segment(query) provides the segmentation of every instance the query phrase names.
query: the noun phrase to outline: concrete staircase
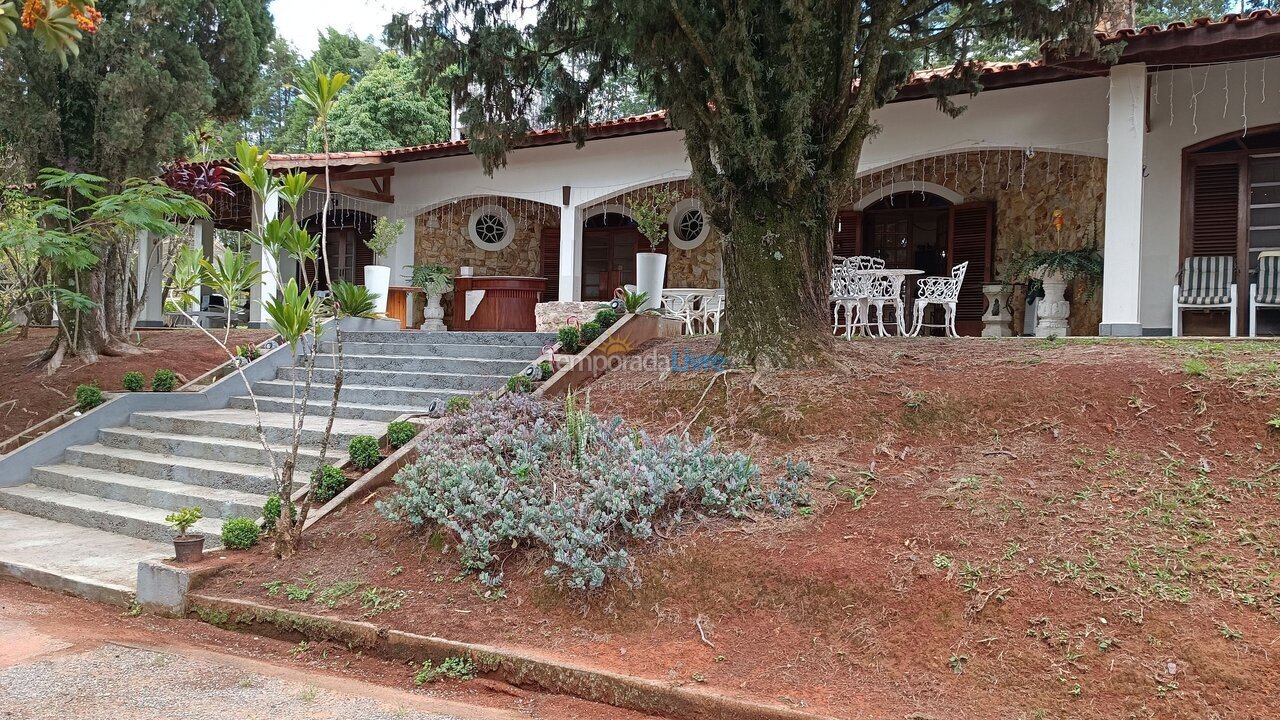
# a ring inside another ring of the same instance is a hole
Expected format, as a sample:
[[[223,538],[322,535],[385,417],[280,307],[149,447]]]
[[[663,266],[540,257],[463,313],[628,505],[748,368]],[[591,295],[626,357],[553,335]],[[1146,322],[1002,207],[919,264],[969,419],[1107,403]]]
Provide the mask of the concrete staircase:
[[[172,532],[163,517],[184,506],[200,506],[205,517],[192,530],[207,536],[207,548],[219,544],[222,519],[233,517],[257,517],[274,485],[267,454],[256,434],[252,397],[234,397],[227,409],[133,413],[128,426],[101,429],[95,444],[67,447],[60,463],[35,468],[27,484],[0,489],[0,507],[28,517],[0,517],[0,541],[8,527],[14,536],[67,537],[80,528],[152,542],[157,556],[167,555]],[[497,333],[344,332],[345,376],[328,456],[332,464],[344,462],[346,445],[355,435],[383,436],[388,422],[403,415],[425,412],[432,402],[496,389],[540,355],[543,345],[554,340],[549,334]],[[303,371],[284,366],[274,379],[253,384],[267,439],[278,464],[282,463],[292,434],[293,380],[304,381]],[[299,471],[307,474],[319,464],[319,445],[332,393],[336,362],[334,343],[324,343],[312,383],[299,458]],[[76,527],[54,528],[39,525],[41,521]],[[132,554],[139,551],[136,544],[127,546]]]

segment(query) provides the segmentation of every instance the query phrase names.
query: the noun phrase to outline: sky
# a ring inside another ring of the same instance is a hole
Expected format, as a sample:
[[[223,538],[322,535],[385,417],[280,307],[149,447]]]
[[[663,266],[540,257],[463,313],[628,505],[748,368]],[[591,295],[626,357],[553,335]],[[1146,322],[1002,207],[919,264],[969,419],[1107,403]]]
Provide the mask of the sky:
[[[381,43],[383,28],[390,19],[393,13],[419,10],[425,6],[424,0],[312,0],[273,0],[271,7],[278,35],[286,39],[305,57],[311,54],[316,48],[316,39],[319,32],[331,26],[343,31],[352,31],[361,37],[372,36]]]

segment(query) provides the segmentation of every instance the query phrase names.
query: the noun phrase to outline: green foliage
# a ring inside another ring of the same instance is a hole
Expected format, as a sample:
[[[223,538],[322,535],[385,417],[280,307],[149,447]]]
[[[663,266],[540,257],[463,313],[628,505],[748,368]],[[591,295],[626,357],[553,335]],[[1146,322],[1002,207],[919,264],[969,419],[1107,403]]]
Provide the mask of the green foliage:
[[[1187,374],[1192,376],[1201,377],[1208,375],[1209,369],[1209,363],[1202,358],[1194,357],[1184,361],[1183,366],[1183,371]]]
[[[450,267],[441,264],[407,266],[411,270],[410,283],[414,286],[422,289],[429,294],[442,294],[452,289],[453,285],[453,276]]]
[[[264,522],[263,529],[268,532],[273,531],[281,515],[282,507],[282,503],[279,495],[273,494],[268,496],[262,510],[262,514]],[[296,520],[297,516],[297,507],[291,503],[289,504],[292,519]]]
[[[334,103],[329,121],[329,127],[332,134],[331,149],[338,151],[374,150],[421,145],[448,140],[450,135],[448,97],[442,90],[432,87],[424,89],[418,76],[416,61],[385,52],[371,71]],[[313,134],[308,141],[309,149],[320,149],[320,139]]]
[[[199,520],[203,518],[202,510],[198,507],[194,506],[188,506],[166,516],[164,522],[173,526],[179,536],[186,535],[189,529],[196,524]]]
[[[528,393],[533,391],[533,384],[529,377],[518,373],[509,377],[505,385],[507,391],[514,393]]]
[[[141,372],[135,371],[130,371],[125,373],[122,379],[122,387],[125,391],[132,392],[142,392],[145,388],[145,377]]]
[[[169,369],[162,368],[155,371],[152,378],[151,385],[153,392],[172,392],[177,386],[177,377],[175,373]]]
[[[258,542],[261,530],[253,519],[239,517],[241,518],[228,518],[222,523],[221,536],[223,546],[230,549],[242,550],[250,548]]]
[[[363,617],[372,618],[384,612],[399,609],[406,596],[406,592],[369,586],[361,595],[361,605],[364,610]]]
[[[1096,245],[1090,245],[1086,247],[1072,250],[1040,250],[1025,252],[1012,261],[1007,271],[1010,278],[1022,280],[1029,278],[1036,272],[1057,273],[1070,285],[1078,278],[1083,279],[1084,287],[1083,301],[1089,301],[1101,286],[1103,271],[1103,258]]]
[[[1271,430],[1280,430],[1280,413],[1271,417],[1266,423],[1267,427]]]
[[[444,659],[439,666],[434,666],[431,660],[424,661],[420,671],[416,674],[414,679],[415,685],[419,685],[436,682],[446,678],[461,681],[473,679],[477,672],[474,664],[469,658],[458,656],[451,656]]]
[[[603,331],[600,325],[593,321],[582,324],[580,331],[583,345],[588,345],[598,339]]]
[[[330,501],[344,490],[347,483],[345,475],[339,468],[329,464],[325,464],[311,472],[311,492],[313,502],[317,505],[322,505]]]
[[[271,327],[292,347],[296,348],[297,343],[310,331],[316,321],[320,303],[320,299],[311,294],[310,287],[300,288],[295,279],[291,278],[284,288],[280,295],[263,303]]]
[[[406,421],[394,421],[388,424],[386,435],[389,443],[394,448],[400,448],[412,441],[417,434],[417,428],[413,423]]]
[[[610,327],[619,319],[617,313],[611,308],[605,308],[598,310],[594,318],[594,322],[602,329]]]
[[[550,361],[544,360],[539,363],[539,370],[544,380],[549,378],[556,372]]]
[[[632,292],[623,289],[623,302],[626,312],[632,314],[639,312],[640,308],[648,301],[649,297],[647,292]]]
[[[316,118],[315,125],[321,130],[322,136],[327,136],[329,117],[341,91],[352,78],[349,74],[339,71],[327,71],[313,60],[309,67],[299,72],[296,80],[300,93],[298,101],[310,109]],[[327,138],[324,143],[324,150],[328,150]]]
[[[330,287],[333,307],[336,315],[365,318],[373,318],[378,316],[376,309],[376,300],[380,296],[364,286],[343,281],[334,281]]]
[[[255,360],[261,357],[261,352],[257,345],[253,343],[248,343],[243,345],[237,345],[234,350],[237,357],[240,357],[250,361]]]
[[[83,411],[89,410],[101,405],[104,401],[103,393],[96,385],[88,384],[80,384],[77,388],[75,394],[77,408]]]
[[[397,493],[377,506],[389,518],[428,532],[441,532],[451,538],[464,571],[478,572],[480,582],[492,587],[502,583],[500,568],[508,555],[532,547],[552,561],[545,574],[573,589],[600,588],[611,574],[637,581],[627,545],[670,537],[684,525],[709,517],[745,518],[757,512],[789,516],[796,505],[807,505],[808,465],[788,462],[775,482],[762,481],[760,468],[744,454],[718,452],[710,431],[699,441],[671,435],[655,439],[617,419],[606,422],[567,403],[563,413],[524,395],[507,395],[495,401],[476,401],[468,413],[448,416],[438,442],[424,444],[420,460],[396,473]]]
[[[381,461],[381,455],[378,440],[372,436],[360,435],[351,439],[348,446],[348,455],[356,467],[366,470],[373,468]]]
[[[446,407],[446,413],[453,414],[468,411],[471,404],[470,398],[465,396],[451,396],[447,402]]]
[[[394,246],[406,227],[406,222],[401,219],[393,221],[384,216],[376,219],[372,235],[366,244],[377,257],[385,257],[390,249]]]
[[[651,252],[656,252],[666,234],[665,224],[667,216],[676,203],[681,199],[680,192],[673,190],[660,190],[644,196],[638,201],[632,203],[629,207],[632,216],[640,233],[649,241]]]
[[[575,354],[581,349],[582,335],[578,328],[571,326],[566,326],[559,329],[558,334],[558,341],[560,345],[560,351],[569,354]]]

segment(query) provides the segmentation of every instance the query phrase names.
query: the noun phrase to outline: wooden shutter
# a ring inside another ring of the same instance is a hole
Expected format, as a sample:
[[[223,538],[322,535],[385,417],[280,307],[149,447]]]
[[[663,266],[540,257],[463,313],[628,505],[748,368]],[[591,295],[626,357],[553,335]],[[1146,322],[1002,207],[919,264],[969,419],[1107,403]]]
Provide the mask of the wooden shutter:
[[[364,270],[365,266],[375,264],[375,256],[372,250],[366,243],[364,238],[353,235],[354,245],[354,257],[353,280],[354,284],[361,285],[364,283]]]
[[[957,303],[956,327],[959,334],[976,335],[981,333],[985,302],[981,286],[991,279],[994,232],[994,205],[988,201],[951,206],[949,217],[948,258],[951,267],[963,262],[969,263]]]
[[[1188,222],[1189,243],[1184,256],[1237,256],[1240,243],[1240,167],[1236,160],[1227,163],[1194,165],[1189,175],[1191,198]]]
[[[858,211],[846,211],[842,210],[837,215],[836,223],[833,229],[833,256],[848,257],[863,254],[862,225],[863,214]]]
[[[541,272],[546,281],[546,288],[542,295],[542,302],[558,302],[559,276],[560,237],[560,228],[556,226],[543,226],[539,238],[541,258]]]

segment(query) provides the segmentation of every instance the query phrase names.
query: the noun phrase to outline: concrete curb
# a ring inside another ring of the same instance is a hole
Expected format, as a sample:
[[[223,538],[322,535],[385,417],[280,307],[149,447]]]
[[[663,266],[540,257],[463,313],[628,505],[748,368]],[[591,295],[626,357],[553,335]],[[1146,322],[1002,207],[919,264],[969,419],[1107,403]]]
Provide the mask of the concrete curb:
[[[301,613],[230,598],[193,594],[188,597],[188,614],[195,614],[200,620],[223,628],[291,640],[335,640],[381,658],[418,663],[428,658],[437,663],[451,656],[468,656],[481,672],[516,686],[529,687],[640,712],[684,720],[834,720],[828,716],[819,716],[779,706],[762,705],[701,690],[677,686],[613,672],[566,664],[561,661],[524,652],[419,635],[362,622]]]
[[[7,576],[36,587],[57,592],[73,595],[97,602],[122,607],[130,607],[134,600],[134,592],[130,588],[76,575],[66,575],[17,562],[0,560],[0,575]]]

